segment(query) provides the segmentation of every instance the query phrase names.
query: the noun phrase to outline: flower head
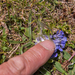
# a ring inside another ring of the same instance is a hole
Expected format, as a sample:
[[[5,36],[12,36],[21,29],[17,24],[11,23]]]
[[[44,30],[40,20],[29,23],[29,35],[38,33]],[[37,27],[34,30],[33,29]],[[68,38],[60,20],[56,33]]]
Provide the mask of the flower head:
[[[61,30],[60,32],[58,29],[57,33],[53,35],[50,35],[50,38],[53,40],[54,43],[55,43],[56,47],[55,47],[55,51],[51,57],[51,58],[57,57],[58,56],[58,53],[57,53],[58,50],[61,52],[63,51],[63,48],[65,48],[65,44],[66,44],[67,39],[63,31]],[[41,36],[36,38],[36,41],[35,44],[39,43],[40,41],[44,41],[46,39],[46,40],[49,40],[48,36],[47,35],[43,35],[44,38],[42,38]],[[44,38],[46,38],[44,39]]]

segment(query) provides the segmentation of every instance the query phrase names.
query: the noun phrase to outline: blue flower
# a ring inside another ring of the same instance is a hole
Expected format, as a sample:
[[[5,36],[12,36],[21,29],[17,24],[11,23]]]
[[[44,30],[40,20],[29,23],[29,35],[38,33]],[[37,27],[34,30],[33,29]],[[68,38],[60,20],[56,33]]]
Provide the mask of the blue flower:
[[[67,39],[63,31],[61,30],[59,30],[55,33],[57,34],[51,35],[50,36],[51,40],[52,39],[56,46],[55,51],[51,57],[52,58],[59,56],[58,55],[57,51],[59,50],[61,52],[64,50],[62,49],[66,47],[65,46]],[[40,41],[44,41],[44,39],[40,36],[41,37],[37,37],[36,40],[35,44],[39,43]],[[49,39],[47,35],[43,35],[43,36],[46,40],[50,40]]]

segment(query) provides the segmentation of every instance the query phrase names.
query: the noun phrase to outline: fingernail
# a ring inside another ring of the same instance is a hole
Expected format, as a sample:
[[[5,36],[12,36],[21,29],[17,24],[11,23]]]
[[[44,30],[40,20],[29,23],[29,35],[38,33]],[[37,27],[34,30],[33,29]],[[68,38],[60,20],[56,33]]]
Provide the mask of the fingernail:
[[[55,47],[55,43],[54,45],[53,41],[49,40],[44,40],[46,41],[40,42],[40,45],[44,47],[46,49],[50,51],[53,51],[54,53]]]

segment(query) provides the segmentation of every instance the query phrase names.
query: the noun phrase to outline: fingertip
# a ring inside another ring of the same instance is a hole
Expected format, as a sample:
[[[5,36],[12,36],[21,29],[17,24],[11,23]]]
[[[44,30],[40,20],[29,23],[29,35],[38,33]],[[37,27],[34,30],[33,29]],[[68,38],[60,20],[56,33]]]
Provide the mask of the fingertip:
[[[55,43],[54,45],[53,41],[49,40],[45,40],[45,41],[38,43],[45,48],[45,49],[51,51],[49,52],[54,52],[55,48]]]

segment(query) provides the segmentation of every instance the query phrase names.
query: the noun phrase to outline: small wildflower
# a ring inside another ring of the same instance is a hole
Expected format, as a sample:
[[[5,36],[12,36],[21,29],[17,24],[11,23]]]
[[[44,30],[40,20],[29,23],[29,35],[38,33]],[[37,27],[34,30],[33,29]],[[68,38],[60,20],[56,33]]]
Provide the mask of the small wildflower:
[[[57,33],[53,35],[50,35],[50,38],[53,40],[54,43],[55,43],[56,47],[55,47],[55,51],[51,57],[51,58],[57,57],[58,56],[58,53],[57,53],[58,50],[61,52],[63,51],[63,48],[65,48],[65,44],[66,44],[67,39],[63,31],[61,30],[60,32],[58,29]],[[42,38],[41,36],[36,38],[36,41],[35,44],[39,43],[40,41],[44,41],[46,39],[46,40],[49,40],[48,36],[47,35],[43,35],[44,38]],[[44,38],[46,38],[44,39]]]

